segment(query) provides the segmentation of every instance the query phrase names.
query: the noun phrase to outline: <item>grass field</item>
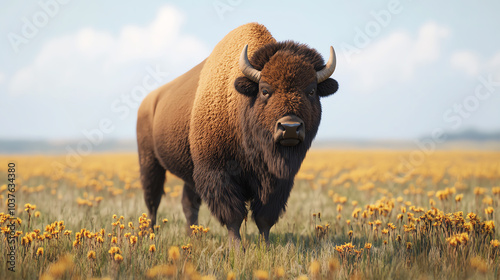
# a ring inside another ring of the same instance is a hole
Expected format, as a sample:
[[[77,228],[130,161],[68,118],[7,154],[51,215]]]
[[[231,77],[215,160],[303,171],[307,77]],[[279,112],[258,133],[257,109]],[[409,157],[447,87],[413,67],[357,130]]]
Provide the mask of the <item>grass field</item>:
[[[227,233],[203,206],[200,213],[200,227],[194,227],[192,236],[185,235],[185,222],[180,203],[181,181],[169,174],[158,216],[159,226],[154,234],[149,233],[147,213],[138,176],[137,156],[133,154],[96,155],[84,157],[81,163],[67,169],[54,168],[54,162],[65,163],[64,157],[31,156],[0,156],[0,223],[2,234],[0,245],[0,279],[85,279],[90,278],[135,279],[171,277],[175,279],[450,279],[499,279],[500,238],[494,226],[500,223],[497,213],[500,197],[500,152],[440,151],[422,157],[411,167],[407,162],[412,160],[410,152],[380,151],[338,151],[314,150],[309,153],[296,178],[287,211],[271,231],[269,248],[261,242],[255,224],[250,219],[242,227],[242,241],[245,251],[235,250],[226,243]],[[15,219],[8,215],[8,164],[15,161]],[[15,225],[15,272],[9,271],[9,227],[12,221]]]

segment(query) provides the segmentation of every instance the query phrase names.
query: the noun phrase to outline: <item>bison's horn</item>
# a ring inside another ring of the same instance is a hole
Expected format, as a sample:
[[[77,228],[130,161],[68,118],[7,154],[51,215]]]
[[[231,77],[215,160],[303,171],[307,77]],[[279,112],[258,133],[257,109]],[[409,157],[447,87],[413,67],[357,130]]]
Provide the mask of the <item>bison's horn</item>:
[[[240,69],[245,76],[249,79],[257,83],[259,83],[261,73],[252,66],[249,61],[248,58],[247,49],[248,51],[248,45],[245,45],[242,52],[240,57],[239,64]]]
[[[321,70],[317,72],[317,83],[320,83],[324,81],[330,77],[333,73],[336,67],[336,57],[335,52],[332,46],[330,46],[330,56],[328,61],[325,67]]]

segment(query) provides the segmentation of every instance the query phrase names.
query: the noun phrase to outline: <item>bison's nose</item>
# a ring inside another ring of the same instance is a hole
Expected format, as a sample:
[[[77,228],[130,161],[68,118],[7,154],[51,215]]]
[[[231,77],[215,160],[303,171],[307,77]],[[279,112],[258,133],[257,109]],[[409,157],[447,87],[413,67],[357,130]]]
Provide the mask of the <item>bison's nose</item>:
[[[294,146],[298,144],[303,141],[305,137],[305,133],[304,122],[298,117],[294,115],[288,115],[278,120],[276,124],[274,136],[275,141],[279,143],[284,146]]]

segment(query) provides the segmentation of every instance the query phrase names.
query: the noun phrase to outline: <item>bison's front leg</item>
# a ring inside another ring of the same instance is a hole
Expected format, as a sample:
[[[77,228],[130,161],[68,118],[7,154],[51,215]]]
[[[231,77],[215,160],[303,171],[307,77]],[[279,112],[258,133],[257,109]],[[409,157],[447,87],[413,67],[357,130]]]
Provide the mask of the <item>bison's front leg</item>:
[[[269,233],[271,228],[274,224],[268,217],[262,216],[258,216],[260,217],[255,217],[255,221],[259,230],[260,235],[263,236],[267,244],[269,244]]]
[[[270,230],[275,223],[278,219],[275,214],[269,211],[274,207],[270,207],[268,204],[264,205],[261,204],[260,201],[254,201],[251,205],[253,218],[259,230],[259,232],[264,238],[267,244],[269,241],[269,234]]]
[[[265,238],[265,242],[269,244],[269,234],[270,230],[278,220],[281,213],[285,210],[289,192],[277,192],[268,196],[266,201],[263,201],[258,198],[254,199],[251,204],[252,215],[261,235]]]
[[[206,202],[212,214],[219,220],[221,224],[226,226],[228,230],[228,234],[229,242],[238,247],[241,238],[240,233],[240,228],[243,221],[247,214],[247,210],[245,204],[245,199],[242,186],[237,183],[231,175],[224,170],[216,170],[208,168],[199,168],[195,168],[194,177],[196,189],[204,202]]]

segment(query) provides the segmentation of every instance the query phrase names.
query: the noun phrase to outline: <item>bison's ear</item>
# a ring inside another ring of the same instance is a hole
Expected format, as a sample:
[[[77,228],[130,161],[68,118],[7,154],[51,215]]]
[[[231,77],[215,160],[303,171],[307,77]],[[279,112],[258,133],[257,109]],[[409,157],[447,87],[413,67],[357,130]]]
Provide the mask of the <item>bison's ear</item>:
[[[258,84],[245,77],[240,77],[235,80],[234,85],[235,89],[240,93],[249,96],[256,96],[258,92]]]
[[[318,84],[317,88],[318,92],[317,90],[319,96],[324,97],[328,96],[334,93],[338,90],[338,85],[337,81],[331,78],[329,78],[324,81]]]

